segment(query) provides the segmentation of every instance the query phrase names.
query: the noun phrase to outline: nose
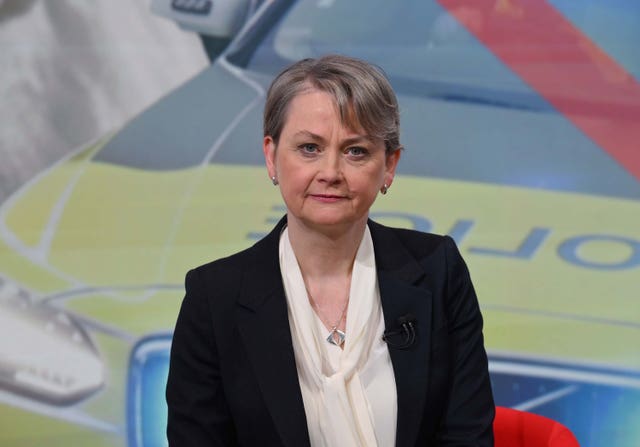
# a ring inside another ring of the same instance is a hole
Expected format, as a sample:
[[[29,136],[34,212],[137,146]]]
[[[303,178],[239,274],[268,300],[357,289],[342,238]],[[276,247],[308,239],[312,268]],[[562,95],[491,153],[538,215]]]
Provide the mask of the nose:
[[[339,151],[327,151],[324,156],[320,167],[320,171],[317,178],[322,182],[327,183],[331,185],[339,183],[343,179],[342,164],[342,158]]]

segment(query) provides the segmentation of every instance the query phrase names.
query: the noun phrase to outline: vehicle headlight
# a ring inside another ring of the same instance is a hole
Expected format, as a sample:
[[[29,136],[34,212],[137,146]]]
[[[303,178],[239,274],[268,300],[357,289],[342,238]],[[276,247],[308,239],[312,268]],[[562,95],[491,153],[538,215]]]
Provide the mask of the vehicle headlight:
[[[29,293],[6,279],[0,278],[0,388],[40,401],[56,405],[69,405],[87,397],[102,387],[105,379],[103,364],[93,343],[86,331],[69,313],[32,300]]]
[[[165,399],[165,391],[169,367],[171,334],[159,334],[146,337],[137,342],[132,351],[130,358],[127,401],[127,415],[129,447],[153,447],[167,445],[166,431],[167,413],[167,405]]]

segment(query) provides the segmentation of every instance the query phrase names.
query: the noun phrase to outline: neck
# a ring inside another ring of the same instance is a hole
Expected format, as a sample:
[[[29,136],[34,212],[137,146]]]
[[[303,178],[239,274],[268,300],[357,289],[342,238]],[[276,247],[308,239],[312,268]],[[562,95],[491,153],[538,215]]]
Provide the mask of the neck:
[[[289,238],[302,273],[305,279],[318,279],[339,276],[350,276],[356,254],[362,239],[366,225],[366,219],[356,224],[340,230],[333,228],[328,231],[322,231],[308,226],[296,219],[288,219],[288,226]]]

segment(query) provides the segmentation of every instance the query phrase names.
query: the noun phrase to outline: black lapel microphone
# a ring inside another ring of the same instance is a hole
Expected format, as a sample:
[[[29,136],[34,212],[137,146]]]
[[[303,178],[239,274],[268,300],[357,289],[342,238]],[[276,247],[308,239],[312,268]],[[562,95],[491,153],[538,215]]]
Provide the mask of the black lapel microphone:
[[[400,328],[393,329],[384,331],[382,338],[388,345],[390,348],[403,349],[407,349],[415,343],[416,339],[416,327],[417,319],[411,314],[407,314],[400,317],[396,320]],[[396,341],[396,339],[401,337],[401,341]]]

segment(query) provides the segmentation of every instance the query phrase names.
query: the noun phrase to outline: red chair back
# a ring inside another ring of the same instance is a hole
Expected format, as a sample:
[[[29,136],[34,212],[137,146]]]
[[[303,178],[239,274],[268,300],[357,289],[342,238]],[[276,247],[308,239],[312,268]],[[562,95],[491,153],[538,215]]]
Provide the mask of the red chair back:
[[[579,443],[569,429],[554,420],[535,414],[503,407],[496,407],[496,416],[494,422],[495,447],[579,447]]]

